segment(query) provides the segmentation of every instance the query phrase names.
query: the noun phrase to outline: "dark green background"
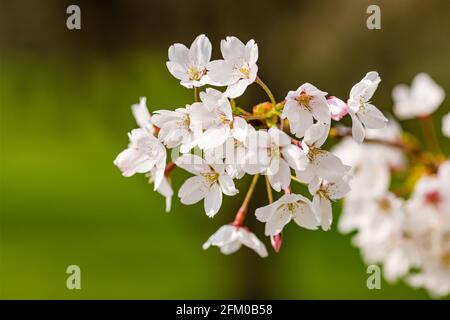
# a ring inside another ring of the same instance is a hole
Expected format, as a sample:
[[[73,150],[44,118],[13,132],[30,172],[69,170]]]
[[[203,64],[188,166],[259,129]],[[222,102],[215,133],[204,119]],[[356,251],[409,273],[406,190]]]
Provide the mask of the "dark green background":
[[[201,204],[183,207],[175,197],[171,214],[164,213],[164,199],[152,190],[142,175],[125,179],[111,162],[127,143],[127,132],[136,126],[129,107],[142,96],[147,96],[149,109],[174,108],[193,102],[192,92],[182,87],[166,70],[167,49],[174,41],[189,44],[199,33],[206,33],[213,43],[213,58],[220,58],[219,39],[232,34],[244,40],[254,38],[259,44],[259,74],[281,100],[287,92],[307,81],[345,100],[351,87],[369,70],[378,70],[383,80],[372,102],[388,113],[391,108],[391,88],[399,82],[409,83],[416,73],[426,71],[445,88],[450,88],[449,55],[450,1],[393,1],[184,1],[18,1],[0,4],[1,59],[0,88],[1,99],[0,264],[0,298],[44,299],[111,298],[137,299],[258,298],[293,299],[346,298],[428,298],[425,291],[412,289],[401,283],[392,285],[382,282],[382,290],[369,291],[366,286],[366,268],[348,236],[337,234],[335,222],[330,232],[304,230],[292,225],[287,226],[282,251],[263,260],[246,248],[231,256],[222,256],[215,247],[203,252],[201,245],[218,227],[232,219],[245,193],[249,180],[245,179],[236,182],[241,193],[233,199],[226,198],[219,214],[213,220],[206,217]],[[65,26],[65,8],[72,3],[80,4],[82,15],[82,31],[68,31]],[[82,273],[82,290],[67,291],[65,268],[71,264],[80,265]],[[382,11],[382,30],[371,31],[366,28],[366,9],[369,4],[379,4]],[[247,107],[266,98],[260,88],[252,86],[238,102]],[[266,204],[262,180],[251,209]],[[440,132],[440,118],[449,108],[448,98],[435,116],[436,129]],[[188,175],[175,171],[174,185],[176,190]],[[262,226],[249,214],[249,221],[260,237],[263,233]],[[404,128],[416,132],[417,122],[407,121]],[[449,140],[442,140],[444,150],[450,150]]]

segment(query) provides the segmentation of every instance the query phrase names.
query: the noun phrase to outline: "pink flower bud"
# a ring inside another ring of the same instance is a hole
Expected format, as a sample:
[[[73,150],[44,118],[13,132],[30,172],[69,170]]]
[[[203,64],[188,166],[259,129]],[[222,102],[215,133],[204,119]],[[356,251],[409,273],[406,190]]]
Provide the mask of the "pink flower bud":
[[[278,253],[280,251],[282,243],[282,233],[280,233],[270,237],[272,246],[274,250],[274,251]]]
[[[331,118],[336,121],[337,121],[341,120],[344,116],[348,114],[349,110],[348,106],[345,102],[338,98],[333,96],[330,96],[327,100],[331,113]]]

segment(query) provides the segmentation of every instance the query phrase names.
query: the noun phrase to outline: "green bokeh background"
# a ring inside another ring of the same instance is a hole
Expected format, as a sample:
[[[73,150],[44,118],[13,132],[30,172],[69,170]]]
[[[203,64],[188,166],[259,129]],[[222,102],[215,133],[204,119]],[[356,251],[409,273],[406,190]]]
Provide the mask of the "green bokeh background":
[[[195,1],[183,3],[175,1],[79,1],[82,13],[82,31],[68,31],[65,26],[65,1],[19,1],[3,3],[0,10],[1,48],[0,97],[1,142],[0,159],[0,299],[221,299],[246,298],[297,299],[426,299],[426,291],[413,289],[401,283],[389,284],[383,281],[381,290],[368,290],[366,269],[357,249],[351,246],[351,236],[338,234],[335,222],[330,232],[304,230],[292,225],[287,226],[282,251],[263,260],[246,248],[231,256],[222,256],[215,247],[203,252],[201,245],[215,230],[232,219],[245,193],[249,180],[245,179],[236,182],[241,193],[233,199],[227,197],[219,214],[212,220],[205,216],[202,205],[182,206],[175,197],[171,214],[164,213],[164,199],[154,191],[142,175],[124,179],[111,161],[127,144],[127,132],[136,126],[129,107],[142,96],[147,96],[149,109],[174,108],[193,102],[192,92],[180,86],[166,70],[166,49],[173,42],[190,43],[197,34],[206,33],[213,43],[213,58],[219,58],[219,39],[233,34],[244,40],[254,38],[260,47],[259,74],[272,89],[279,100],[290,90],[307,81],[332,94],[345,99],[351,86],[370,70],[378,70],[383,80],[373,102],[387,113],[391,108],[391,88],[399,82],[409,83],[416,73],[426,71],[446,89],[450,88],[449,56],[450,6],[449,1],[319,1],[227,2]],[[366,9],[369,4],[379,4],[382,11],[382,29],[373,31],[366,29]],[[66,267],[71,264],[80,265],[82,274],[82,290],[66,290]],[[238,102],[247,107],[266,98],[258,87],[252,86]],[[265,203],[266,195],[261,181],[250,212]],[[434,118],[436,129],[440,133],[440,117],[449,110],[448,97]],[[175,171],[173,184],[176,190],[188,175]],[[249,214],[250,226],[262,237],[262,226]],[[421,137],[415,121],[408,121],[403,126]],[[443,150],[450,150],[449,141],[441,139]],[[338,218],[338,202],[335,213]]]

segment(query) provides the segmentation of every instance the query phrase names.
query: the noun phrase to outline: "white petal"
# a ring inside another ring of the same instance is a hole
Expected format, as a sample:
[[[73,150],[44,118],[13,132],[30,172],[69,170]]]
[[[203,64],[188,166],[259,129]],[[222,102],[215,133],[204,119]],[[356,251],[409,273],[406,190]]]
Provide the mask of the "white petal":
[[[262,222],[267,222],[272,216],[275,212],[276,209],[279,204],[278,202],[274,202],[274,203],[267,205],[263,207],[257,208],[255,212],[255,215],[258,220]]]
[[[268,256],[268,253],[266,248],[264,244],[251,232],[243,228],[240,228],[238,232],[239,232],[240,238],[241,243],[250,248],[254,250],[259,255],[264,258]]]
[[[387,118],[374,106],[370,104],[365,104],[365,107],[361,109],[360,110],[357,114],[359,118],[364,124],[365,127],[371,129],[380,129],[385,127],[387,122],[388,122]]]
[[[350,109],[349,113],[351,117],[352,121],[352,135],[355,141],[359,143],[362,143],[364,140],[365,135],[365,131],[363,126],[361,122],[354,112],[351,110]]]
[[[210,62],[207,67],[208,71],[208,75],[212,81],[216,82],[218,85],[222,86],[229,85],[236,82],[240,78],[233,73],[233,66],[230,62],[223,60],[216,60]]]
[[[193,174],[199,174],[210,171],[209,167],[202,158],[194,154],[183,154],[175,160],[175,164],[179,167]]]
[[[251,84],[251,82],[247,79],[241,79],[236,82],[228,86],[225,92],[224,91],[224,95],[230,98],[236,98],[242,95],[246,89],[249,84]]]
[[[277,159],[273,159],[270,166],[267,171],[268,178],[272,188],[278,192],[286,188],[290,185],[291,179],[291,172],[289,167],[287,163],[284,159],[281,158]]]
[[[194,62],[197,65],[202,66],[206,66],[208,63],[211,57],[212,46],[209,40],[205,35],[201,34],[194,40],[190,48],[189,57],[190,55],[190,60]]]
[[[301,138],[305,135],[306,131],[313,125],[313,118],[312,114],[308,111],[302,108],[298,108],[298,112],[299,118],[297,121],[291,120],[289,120],[289,122],[291,133],[295,134],[296,137]]]
[[[321,122],[326,123],[330,123],[331,119],[331,114],[326,98],[323,96],[316,96],[311,103],[312,115],[313,113],[314,118]]]
[[[205,198],[204,205],[205,212],[209,217],[213,217],[220,209],[222,202],[222,191],[219,185],[216,183],[209,191],[206,196]]]
[[[205,183],[205,179],[199,176],[195,176],[187,179],[184,183],[180,188],[178,194],[180,198],[182,203],[188,205],[193,204],[198,202],[206,196],[209,191]]]
[[[287,146],[291,144],[291,139],[288,135],[277,128],[275,127],[271,127],[268,132],[270,136],[271,142],[273,144],[280,146]]]
[[[313,163],[315,167],[315,170],[318,176],[326,180],[331,181],[336,181],[343,177],[350,169],[350,167],[343,164],[340,158],[329,152],[324,150],[320,150],[322,151],[314,157]]]
[[[313,199],[313,209],[317,216],[320,217],[322,230],[323,229],[325,231],[329,230],[332,222],[332,213],[331,202],[327,199],[317,194],[316,194]]]
[[[219,183],[222,190],[222,191],[225,195],[232,196],[236,195],[238,192],[238,191],[235,187],[235,185],[231,177],[227,174],[223,174],[219,176]]]
[[[235,60],[239,59],[244,58],[245,52],[245,45],[238,38],[231,36],[233,37],[227,37],[226,39],[221,41],[221,48],[222,56],[223,56],[225,60]]]
[[[284,158],[292,169],[297,170],[305,170],[305,169],[308,164],[308,160],[305,154],[298,146],[294,145],[288,145],[290,146],[283,147],[281,151]]]
[[[201,149],[208,150],[222,145],[228,138],[230,134],[230,127],[226,125],[221,125],[217,126],[211,127],[204,131],[200,140],[198,144]]]
[[[152,124],[151,117],[146,105],[146,100],[145,96],[140,98],[140,102],[141,103],[132,105],[132,111],[133,115],[135,118],[137,123],[141,128],[145,128]]]
[[[314,230],[320,225],[320,223],[316,215],[312,209],[310,201],[309,200],[300,204],[299,206],[293,215],[293,218],[297,225],[298,225],[307,229]]]
[[[283,229],[285,225],[289,223],[292,217],[292,215],[285,210],[280,209],[275,211],[275,212],[267,222],[265,226],[265,235],[268,236],[273,236],[280,233]]]
[[[296,170],[296,177],[302,182],[307,183],[311,182],[315,175],[315,173],[313,169],[311,164],[308,164],[305,170]]]

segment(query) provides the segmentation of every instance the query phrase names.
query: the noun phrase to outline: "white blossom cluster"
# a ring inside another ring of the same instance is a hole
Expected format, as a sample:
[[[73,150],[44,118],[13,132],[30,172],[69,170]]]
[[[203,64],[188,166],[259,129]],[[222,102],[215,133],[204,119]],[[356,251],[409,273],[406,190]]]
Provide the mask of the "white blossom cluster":
[[[170,175],[175,166],[192,174],[179,188],[178,193],[181,203],[189,205],[203,201],[205,214],[213,218],[221,208],[223,195],[232,197],[239,193],[234,182],[248,174],[254,177],[244,200],[233,222],[222,227],[207,240],[203,247],[218,246],[223,254],[233,253],[243,245],[252,249],[262,257],[268,256],[265,245],[244,225],[250,199],[260,176],[267,180],[268,205],[255,210],[256,219],[265,223],[265,235],[271,237],[274,248],[278,250],[281,243],[281,231],[292,220],[302,228],[329,230],[332,222],[332,201],[343,198],[350,190],[350,166],[344,165],[339,157],[322,147],[329,135],[332,121],[339,121],[347,114],[351,116],[353,137],[360,144],[364,139],[367,130],[383,129],[388,121],[370,101],[381,80],[377,72],[370,72],[351,89],[347,103],[328,94],[309,83],[304,83],[295,90],[288,92],[284,100],[277,102],[268,88],[258,76],[258,47],[253,39],[245,44],[235,37],[228,37],[220,43],[222,59],[211,61],[212,46],[206,35],[199,35],[189,48],[181,44],[174,44],[168,49],[167,69],[184,87],[194,89],[196,101],[174,110],[157,110],[149,114],[144,97],[132,110],[139,128],[130,131],[128,148],[118,155],[114,163],[126,177],[140,172],[147,175],[157,191],[167,197],[166,209],[169,210],[173,191],[170,180]],[[237,106],[237,100],[253,82],[259,84],[266,92],[271,101],[264,104],[269,107],[264,112],[248,111]],[[306,184],[310,194],[304,195],[292,193],[292,182]],[[171,162],[167,158],[167,149],[172,149]],[[282,193],[274,202],[273,191]],[[224,91],[219,91],[216,87],[226,87]]]
[[[423,287],[433,296],[441,297],[450,294],[450,163],[448,149],[445,156],[440,149],[432,155],[422,152],[413,144],[408,145],[408,140],[397,122],[392,119],[383,131],[366,130],[366,137],[376,143],[356,144],[351,138],[346,138],[334,148],[333,152],[340,157],[345,164],[352,166],[351,191],[346,195],[342,215],[339,221],[339,230],[344,233],[358,231],[353,238],[354,245],[360,248],[363,258],[367,264],[382,264],[385,278],[390,282],[402,278],[413,287]],[[445,96],[443,89],[439,86],[426,74],[418,74],[410,87],[401,84],[393,89],[394,112],[398,119],[427,119],[442,103]],[[450,138],[450,113],[444,117],[442,124],[442,133]]]

